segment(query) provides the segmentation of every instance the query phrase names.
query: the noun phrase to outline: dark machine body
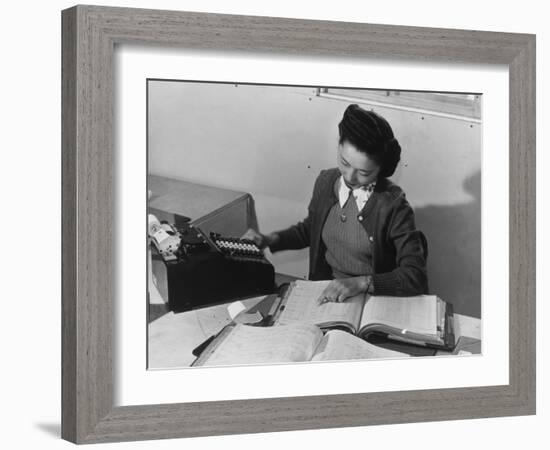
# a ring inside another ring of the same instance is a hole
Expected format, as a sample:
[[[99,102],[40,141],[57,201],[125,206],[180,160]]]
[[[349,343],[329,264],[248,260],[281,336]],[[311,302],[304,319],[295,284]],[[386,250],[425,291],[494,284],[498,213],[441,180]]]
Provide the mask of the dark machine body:
[[[170,311],[179,312],[250,296],[272,293],[275,289],[274,269],[263,253],[252,241],[224,237],[211,232],[209,237],[199,229],[186,224],[174,230],[181,239],[179,249],[169,258],[164,257],[152,243],[152,267],[159,291],[168,301]]]

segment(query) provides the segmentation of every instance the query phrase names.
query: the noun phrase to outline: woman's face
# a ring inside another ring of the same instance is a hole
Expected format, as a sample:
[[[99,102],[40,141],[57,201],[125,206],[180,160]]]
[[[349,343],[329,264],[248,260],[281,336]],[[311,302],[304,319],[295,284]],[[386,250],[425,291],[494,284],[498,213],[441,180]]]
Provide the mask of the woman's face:
[[[351,143],[344,141],[344,143],[338,146],[338,154],[337,159],[339,169],[347,186],[353,189],[370,184],[376,180],[380,171],[380,166],[365,154],[361,152]]]

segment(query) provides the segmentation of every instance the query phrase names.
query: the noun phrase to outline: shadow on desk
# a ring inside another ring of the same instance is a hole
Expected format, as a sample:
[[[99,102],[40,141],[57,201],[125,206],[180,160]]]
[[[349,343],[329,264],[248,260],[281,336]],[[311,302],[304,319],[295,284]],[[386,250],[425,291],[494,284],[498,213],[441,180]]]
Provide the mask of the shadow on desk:
[[[163,316],[169,312],[168,306],[165,304],[153,304],[149,303],[148,308],[148,323],[150,323]]]

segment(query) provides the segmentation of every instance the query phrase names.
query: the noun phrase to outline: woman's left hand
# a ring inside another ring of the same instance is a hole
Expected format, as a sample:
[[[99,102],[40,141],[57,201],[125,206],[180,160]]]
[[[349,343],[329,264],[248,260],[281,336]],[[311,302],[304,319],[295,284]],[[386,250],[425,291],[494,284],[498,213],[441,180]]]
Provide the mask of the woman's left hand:
[[[336,279],[332,280],[325,289],[320,297],[320,303],[329,302],[343,302],[348,298],[366,292],[368,285],[368,280],[366,276],[355,277]]]

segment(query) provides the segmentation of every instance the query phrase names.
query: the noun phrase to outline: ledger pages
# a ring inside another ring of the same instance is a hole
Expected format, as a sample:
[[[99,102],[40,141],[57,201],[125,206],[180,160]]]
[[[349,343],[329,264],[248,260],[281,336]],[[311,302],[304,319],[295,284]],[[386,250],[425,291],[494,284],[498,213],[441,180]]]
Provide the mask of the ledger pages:
[[[208,354],[202,355],[198,360],[197,365],[206,366],[218,366],[297,362],[310,361],[322,337],[322,333],[318,327],[306,324],[295,324],[278,327],[257,327],[239,324],[233,327],[227,327],[224,334],[208,350]]]
[[[349,333],[339,330],[330,330],[324,336],[318,347],[312,360],[315,361],[329,361],[389,358],[393,359],[410,357],[410,355],[376,346],[369,343]]]
[[[330,280],[317,281],[310,281],[296,280],[291,286],[281,306],[282,311],[276,320],[274,325],[283,325],[295,323],[307,323],[317,325],[322,328],[333,328],[340,327],[348,330],[353,333],[357,333],[365,298],[363,294],[348,299],[344,302],[340,303],[332,302],[321,302],[320,298],[324,290],[330,282]]]
[[[361,334],[375,328],[381,331],[385,330],[392,333],[413,336],[431,338],[438,337],[438,298],[434,295],[420,295],[412,297],[402,297],[370,296],[366,301],[361,321]]]

